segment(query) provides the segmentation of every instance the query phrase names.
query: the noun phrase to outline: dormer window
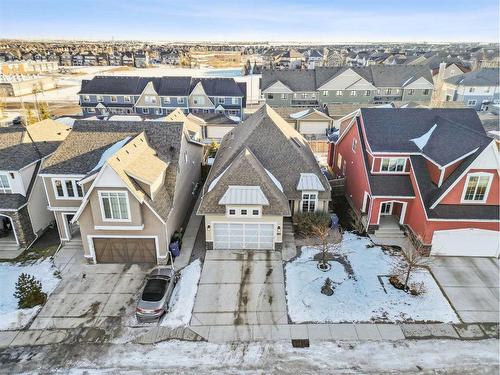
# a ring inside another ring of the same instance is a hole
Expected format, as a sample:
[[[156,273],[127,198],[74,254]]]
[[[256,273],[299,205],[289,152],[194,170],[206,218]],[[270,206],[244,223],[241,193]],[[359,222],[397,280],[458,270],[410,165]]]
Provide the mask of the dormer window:
[[[406,163],[406,158],[382,158],[381,167],[381,171],[386,172],[404,172]]]
[[[145,98],[145,103],[148,104],[156,104],[157,102],[156,97],[152,95],[146,95]]]
[[[492,175],[487,173],[476,173],[468,175],[463,194],[462,198],[462,202],[477,203],[485,203],[487,199],[488,193],[491,185],[492,179]]]
[[[111,96],[110,98],[111,102],[117,102],[117,97],[115,96]]]
[[[8,194],[12,193],[12,191],[9,180],[7,175],[3,174],[0,174],[0,193]]]

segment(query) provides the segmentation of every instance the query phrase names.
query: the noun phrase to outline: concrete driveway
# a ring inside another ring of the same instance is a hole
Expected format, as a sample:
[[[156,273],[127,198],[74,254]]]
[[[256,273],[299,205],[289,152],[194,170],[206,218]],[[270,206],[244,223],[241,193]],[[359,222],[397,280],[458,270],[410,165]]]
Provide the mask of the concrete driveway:
[[[70,245],[63,247],[55,257],[54,263],[61,271],[62,280],[29,328],[33,329],[61,328],[92,327],[123,324],[130,320],[134,313],[137,296],[144,282],[145,275],[151,268],[137,265],[109,264],[88,265],[83,258],[83,250]]]
[[[285,295],[283,270],[280,252],[261,251],[209,250],[206,254],[192,316],[191,325],[195,326],[232,325],[271,325],[288,323]]]
[[[478,322],[499,322],[499,260],[492,258],[456,257],[434,257],[431,267],[432,273],[448,299],[457,312],[462,321],[467,323]]]

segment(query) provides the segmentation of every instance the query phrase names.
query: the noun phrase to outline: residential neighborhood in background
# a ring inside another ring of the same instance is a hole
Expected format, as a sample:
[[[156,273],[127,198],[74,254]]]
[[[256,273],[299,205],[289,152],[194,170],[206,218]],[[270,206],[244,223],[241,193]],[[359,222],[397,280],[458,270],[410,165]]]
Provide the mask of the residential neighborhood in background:
[[[291,19],[305,36],[326,16],[330,28],[374,30],[365,19],[376,20],[379,29],[399,20],[384,3],[373,14],[363,12],[371,3],[338,15],[332,4],[280,4],[287,11],[262,13],[268,4],[253,3],[247,15],[233,12],[242,5],[221,6],[218,2],[196,13],[197,4],[157,7],[153,13],[126,0],[121,4],[82,4],[98,13],[84,25],[87,40],[72,38],[31,40],[14,37],[0,39],[0,283],[0,362],[5,373],[108,373],[412,373],[416,371],[446,373],[494,373],[498,372],[500,219],[500,58],[498,42],[436,42],[441,36],[426,42],[294,42],[260,41],[261,22],[272,20],[273,27],[292,41]],[[116,31],[133,13],[134,40],[92,37],[103,27]],[[217,39],[208,31],[188,42],[196,27],[207,27],[222,31],[227,39],[243,29],[253,41]],[[393,26],[394,40],[407,40],[416,27],[409,23],[404,32]],[[67,13],[74,5],[66,4],[57,22],[65,30]],[[472,33],[479,27],[452,22],[452,36],[462,26]],[[150,29],[167,42],[140,37]],[[174,42],[178,20],[185,40]],[[447,3],[446,15],[466,5]],[[428,16],[443,4],[425,4]],[[160,16],[169,33],[150,21]],[[42,36],[47,26],[33,21]],[[234,28],[257,16],[254,24]]]

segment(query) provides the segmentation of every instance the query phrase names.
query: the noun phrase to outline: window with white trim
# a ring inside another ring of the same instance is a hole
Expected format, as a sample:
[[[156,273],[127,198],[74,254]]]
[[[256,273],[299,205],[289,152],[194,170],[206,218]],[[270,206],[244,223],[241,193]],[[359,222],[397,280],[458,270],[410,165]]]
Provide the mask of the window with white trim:
[[[238,99],[238,97],[232,97],[231,102],[233,105],[237,105],[239,104]]]
[[[100,199],[101,203],[102,213],[102,217],[104,221],[128,221],[130,218],[130,211],[129,206],[128,197],[126,192],[99,192]]]
[[[145,114],[149,113],[149,109],[147,108],[143,108],[141,109],[143,114]]]
[[[178,97],[177,99],[177,103],[180,104],[184,104],[184,97]]]
[[[8,194],[12,193],[12,188],[11,188],[8,176],[4,174],[0,174],[0,193]]]
[[[467,105],[470,106],[475,106],[477,103],[477,101],[475,100],[468,100]]]
[[[357,94],[355,90],[351,90],[350,95],[352,96],[356,96]]]
[[[410,96],[414,94],[414,89],[409,89],[408,92],[409,97]]]
[[[343,91],[341,90],[337,90],[336,93],[337,96],[342,96],[343,95]]]
[[[83,198],[83,191],[82,187],[78,184],[76,179],[53,179],[54,193],[57,199],[78,199]]]
[[[260,210],[258,209],[253,209],[252,211],[252,215],[255,216],[259,216],[260,214]]]
[[[150,95],[146,95],[144,99],[145,99],[145,103],[148,104],[155,104],[157,103],[157,99],[156,96]]]
[[[124,102],[131,102],[131,97],[129,96],[124,96]]]
[[[229,215],[234,216],[232,215],[236,215],[236,210],[234,209],[229,209]]]
[[[365,92],[365,96],[371,96],[371,91],[370,90],[366,90]]]
[[[288,94],[285,93],[281,94],[281,98],[282,100],[286,100],[287,99],[287,95]]]
[[[340,170],[342,167],[342,157],[341,153],[338,153],[337,158],[337,168]]]
[[[95,108],[87,108],[87,112],[90,113],[95,113]]]
[[[403,172],[405,168],[406,160],[406,158],[382,158],[381,165],[381,171],[388,172]]]
[[[219,97],[218,99],[218,103],[220,104],[224,104],[225,102],[225,98],[223,97]]]
[[[387,95],[391,95],[392,91],[391,87],[390,89],[389,87],[388,90],[387,88],[385,92],[386,94]]]
[[[482,203],[486,201],[491,181],[491,174],[469,174],[466,182],[462,200],[470,202]]]
[[[97,95],[96,97],[96,101],[99,102],[103,102],[103,97],[101,95]]]
[[[117,97],[115,96],[111,96],[110,98],[111,102],[117,102]]]
[[[302,196],[301,206],[302,212],[308,213],[306,212],[315,212],[317,205],[317,193],[315,192],[304,192],[303,191]]]
[[[324,96],[328,96],[328,92],[329,91],[325,90],[323,91],[322,92],[323,97]]]
[[[429,89],[424,89],[423,94],[425,96],[429,95],[430,91]]]
[[[90,102],[90,96],[88,95],[83,95],[82,98],[84,102]]]

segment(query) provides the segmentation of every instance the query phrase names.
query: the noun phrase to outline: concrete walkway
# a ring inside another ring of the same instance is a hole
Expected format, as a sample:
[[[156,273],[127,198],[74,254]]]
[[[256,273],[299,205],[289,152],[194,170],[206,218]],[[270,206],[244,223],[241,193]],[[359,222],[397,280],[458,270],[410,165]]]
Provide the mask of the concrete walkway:
[[[196,215],[199,206],[201,201],[201,194],[200,194],[193,209],[184,233],[182,240],[182,247],[180,255],[174,260],[174,266],[176,270],[181,269],[188,265],[190,260],[192,251],[195,244],[196,239],[198,232],[203,216]]]

